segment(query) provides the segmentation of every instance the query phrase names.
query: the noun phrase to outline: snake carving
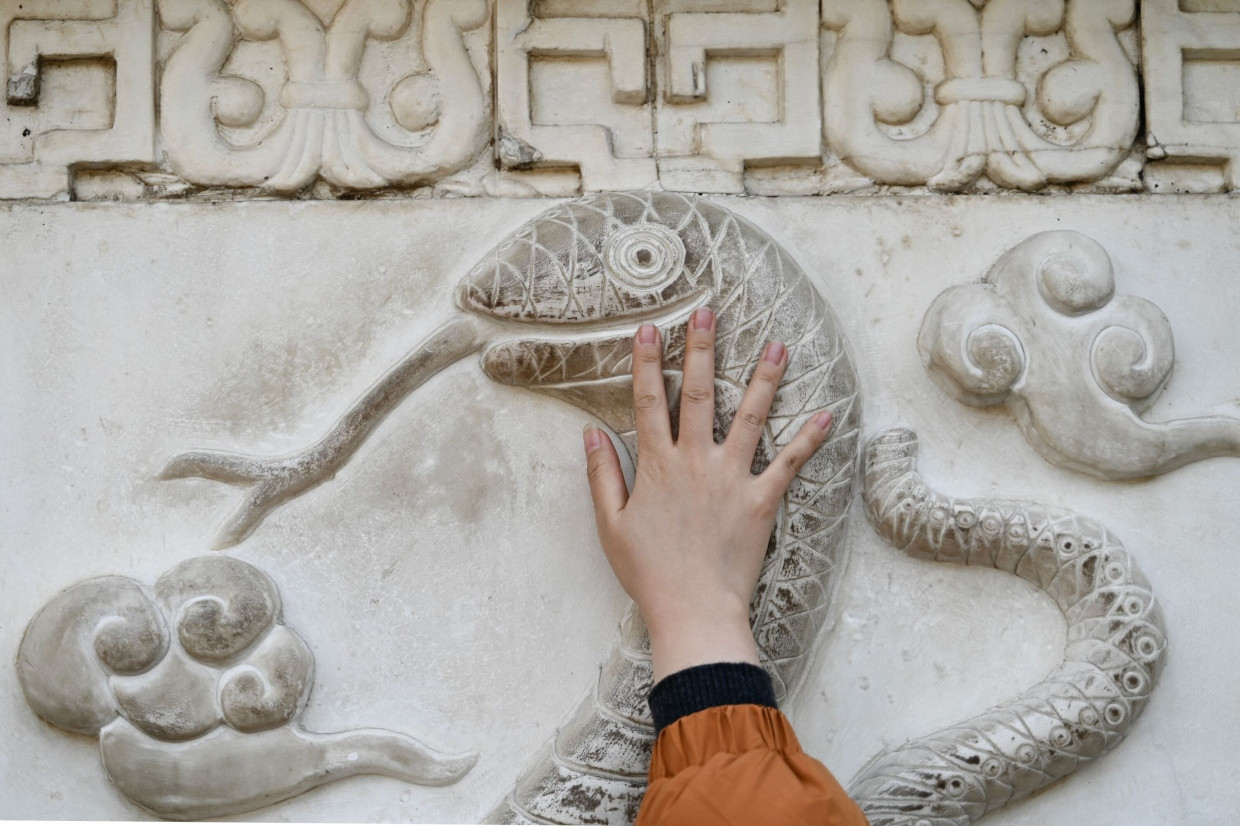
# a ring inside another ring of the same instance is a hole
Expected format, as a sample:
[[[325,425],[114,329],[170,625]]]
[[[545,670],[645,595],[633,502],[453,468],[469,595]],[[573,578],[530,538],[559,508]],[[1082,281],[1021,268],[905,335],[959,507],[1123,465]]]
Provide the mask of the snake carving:
[[[683,323],[698,306],[712,306],[718,320],[716,367],[717,431],[725,431],[767,340],[786,342],[790,361],[754,463],[761,469],[810,414],[831,409],[836,424],[828,442],[797,475],[781,506],[751,609],[755,638],[779,697],[786,697],[805,670],[844,559],[846,519],[858,463],[860,413],[856,377],[833,314],[798,265],[767,234],[725,209],[694,197],[670,193],[599,193],[554,208],[516,230],[467,274],[456,295],[462,314],[437,329],[365,393],[322,439],[299,453],[267,458],[215,451],[194,451],[176,456],[164,470],[164,478],[203,477],[249,488],[217,537],[217,547],[228,547],[246,538],[272,509],[333,476],[387,414],[438,370],[480,351],[483,371],[494,380],[558,397],[599,417],[636,454],[629,373],[631,335],[641,323],[652,322],[662,329],[669,398],[676,398],[684,345]],[[648,643],[640,617],[631,611],[622,623],[620,639],[604,661],[597,684],[484,821],[512,823],[630,823],[641,803],[653,733],[645,698],[651,679]],[[975,787],[953,777],[937,784],[927,762],[965,760],[961,738],[950,732],[879,758],[853,788],[874,823],[962,823],[1019,796],[1029,785],[1012,779],[1013,763],[979,761],[978,776],[987,779],[982,803],[952,815],[962,794],[972,801]],[[1152,685],[1163,644],[1151,600],[1133,608],[1151,630],[1131,637],[1131,648],[1150,665],[1122,673],[1119,688],[1142,679],[1127,696],[1103,706],[1094,724],[1082,709],[1072,725],[1095,726],[1084,733],[1051,727],[1029,748],[1046,755],[1084,738],[1085,756],[1102,753],[1131,722]],[[1072,643],[1071,667],[1083,671],[1104,648],[1093,640],[1114,624],[1105,613],[1082,618],[1094,637]],[[1125,553],[1095,562],[1099,577],[1139,577]],[[1107,661],[1075,683],[1064,677],[1065,691],[1110,692],[1117,684],[1094,675]],[[1029,555],[1040,585],[1054,579],[1044,555]],[[1081,542],[1111,540],[1090,522]],[[1125,612],[1130,603],[1127,592],[1120,600],[1097,599]],[[928,500],[920,488],[910,494],[915,504]],[[955,548],[934,533],[935,547]],[[883,481],[875,476],[870,503]],[[1049,776],[1066,774],[1058,763]],[[883,528],[896,541],[904,534]]]
[[[1117,746],[1145,707],[1162,668],[1167,643],[1161,611],[1142,572],[1117,538],[1097,522],[1072,512],[1020,501],[951,498],[928,488],[916,471],[917,438],[911,430],[896,428],[880,434],[868,444],[864,496],[869,517],[886,540],[915,557],[927,560],[993,567],[1019,576],[1047,591],[1064,613],[1069,626],[1065,661],[1038,684],[1012,700],[971,719],[913,741],[871,760],[848,790],[875,826],[966,826],[988,812],[1042,789]]]

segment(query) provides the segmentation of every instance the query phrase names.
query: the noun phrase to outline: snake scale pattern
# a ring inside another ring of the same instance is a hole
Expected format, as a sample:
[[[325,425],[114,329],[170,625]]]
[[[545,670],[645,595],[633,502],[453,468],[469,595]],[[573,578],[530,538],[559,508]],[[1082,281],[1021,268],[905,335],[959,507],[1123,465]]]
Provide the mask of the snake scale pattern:
[[[1072,512],[1020,501],[951,498],[929,488],[916,471],[917,438],[911,430],[896,428],[880,434],[868,444],[864,496],[869,517],[885,540],[914,557],[939,562],[991,567],[1014,574],[1044,589],[1064,613],[1069,625],[1065,661],[1041,682],[1016,698],[981,715],[913,741],[873,759],[848,790],[875,826],[966,826],[988,812],[1043,789],[1117,746],[1147,704],[1163,664],[1167,644],[1161,611],[1142,572],[1117,538],[1097,522]]]
[[[835,575],[841,568],[847,514],[857,464],[859,408],[855,375],[833,315],[798,265],[767,234],[732,213],[703,200],[670,193],[608,193],[564,204],[520,228],[477,266],[463,284],[459,299],[464,308],[514,322],[563,327],[569,336],[505,340],[483,351],[483,368],[492,379],[556,395],[599,416],[637,453],[630,406],[630,329],[619,335],[591,331],[593,322],[655,319],[665,339],[665,370],[675,386],[683,363],[684,315],[695,306],[710,305],[718,319],[716,367],[717,432],[725,432],[768,340],[786,342],[790,361],[754,465],[762,468],[810,415],[829,408],[836,422],[830,444],[802,469],[782,505],[751,610],[756,640],[781,698],[799,679],[823,623]],[[621,639],[603,664],[597,685],[487,823],[632,823],[644,791],[653,731],[645,698],[652,680],[648,644],[640,618],[631,613],[622,624]]]

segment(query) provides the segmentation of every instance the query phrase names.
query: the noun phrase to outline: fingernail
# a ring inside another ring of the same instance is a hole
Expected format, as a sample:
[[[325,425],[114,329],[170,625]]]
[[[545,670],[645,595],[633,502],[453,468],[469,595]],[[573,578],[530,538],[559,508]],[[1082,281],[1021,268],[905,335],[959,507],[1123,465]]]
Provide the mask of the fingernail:
[[[825,411],[818,414],[814,417],[814,422],[819,429],[825,432],[830,428],[833,418],[831,412]]]
[[[692,318],[692,325],[693,329],[701,331],[708,331],[712,328],[714,316],[713,312],[710,308],[704,307],[694,311]]]
[[[655,344],[657,337],[657,331],[654,325],[649,323],[641,325],[637,334],[637,340],[643,344]]]
[[[774,365],[778,365],[782,363],[786,352],[786,348],[784,344],[780,342],[771,342],[766,347],[763,358],[765,361]]]
[[[593,425],[588,424],[584,426],[583,435],[584,446],[587,454],[602,446],[602,440],[605,436],[602,431]]]

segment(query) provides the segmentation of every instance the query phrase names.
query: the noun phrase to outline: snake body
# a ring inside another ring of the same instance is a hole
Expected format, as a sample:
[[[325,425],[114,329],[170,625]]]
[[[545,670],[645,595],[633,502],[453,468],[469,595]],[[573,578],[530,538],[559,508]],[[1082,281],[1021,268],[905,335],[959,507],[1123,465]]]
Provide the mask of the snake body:
[[[558,396],[601,417],[635,453],[637,449],[630,403],[630,325],[618,332],[609,325],[639,318],[656,320],[665,340],[665,368],[674,386],[683,362],[683,311],[706,304],[719,319],[716,367],[717,432],[725,432],[767,341],[778,340],[788,344],[789,365],[754,466],[763,467],[809,415],[828,408],[836,419],[830,443],[802,469],[782,505],[751,611],[756,641],[781,698],[798,679],[823,622],[834,578],[842,563],[844,529],[856,465],[859,411],[855,375],[833,315],[798,265],[764,232],[725,209],[695,198],[671,193],[613,193],[596,195],[555,208],[515,232],[466,276],[458,300],[465,309],[513,322],[517,337],[493,343],[482,352],[484,371],[495,380]],[[621,639],[604,662],[597,685],[486,823],[631,823],[645,788],[653,730],[645,700],[652,679],[648,643],[640,617],[631,611],[622,624]],[[520,325],[537,324],[533,337]]]
[[[1020,501],[952,498],[931,490],[916,471],[917,440],[911,430],[893,429],[873,439],[868,447],[864,494],[869,517],[885,539],[915,558],[992,567],[1020,576],[1045,590],[1065,614],[1069,625],[1065,661],[1041,682],[1004,705],[875,757],[848,790],[875,826],[966,826],[990,811],[1038,791],[1116,747],[1146,706],[1163,664],[1167,641],[1160,609],[1142,572],[1117,538],[1097,522],[1072,512]]]

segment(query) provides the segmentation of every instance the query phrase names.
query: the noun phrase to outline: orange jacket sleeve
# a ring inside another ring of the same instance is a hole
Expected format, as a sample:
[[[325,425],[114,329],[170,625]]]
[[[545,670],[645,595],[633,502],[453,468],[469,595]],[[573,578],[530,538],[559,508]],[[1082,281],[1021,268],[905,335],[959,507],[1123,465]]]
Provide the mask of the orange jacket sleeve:
[[[759,704],[714,706],[681,718],[661,730],[653,750],[648,789],[635,826],[866,826],[866,818],[824,765],[804,753],[787,719],[776,709]]]

